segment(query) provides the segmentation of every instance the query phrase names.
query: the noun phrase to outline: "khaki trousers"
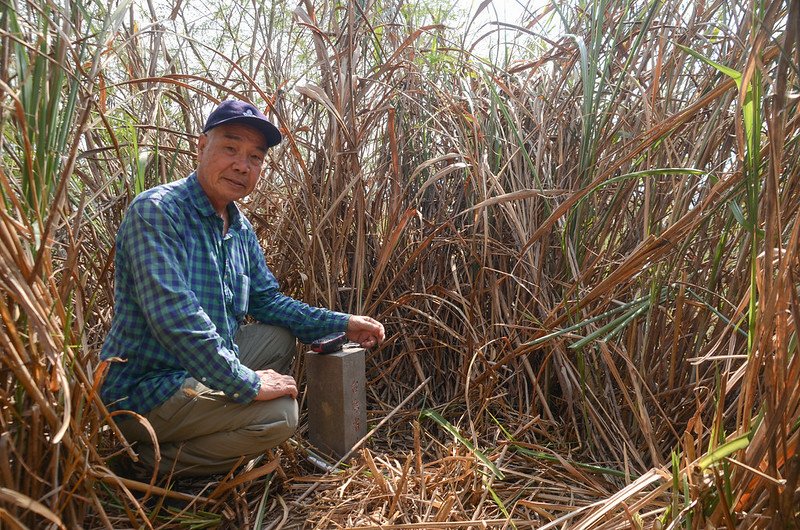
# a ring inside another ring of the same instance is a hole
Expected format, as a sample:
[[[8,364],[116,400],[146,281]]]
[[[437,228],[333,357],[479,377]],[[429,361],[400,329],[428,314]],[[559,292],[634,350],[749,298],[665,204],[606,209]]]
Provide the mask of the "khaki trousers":
[[[187,378],[181,389],[165,402],[145,415],[157,435],[160,452],[160,464],[156,462],[154,446],[147,430],[134,420],[126,419],[118,424],[128,441],[137,441],[136,448],[141,462],[151,469],[157,466],[160,474],[172,472],[185,476],[201,476],[228,472],[239,462],[244,463],[285,441],[295,432],[298,421],[298,406],[294,399],[286,397],[268,401],[254,401],[244,404],[234,402],[221,392],[212,390],[193,378]],[[271,369],[284,374],[289,371],[296,344],[295,338],[284,328],[259,324],[252,324],[241,327],[235,338],[240,351],[240,362],[254,370]]]

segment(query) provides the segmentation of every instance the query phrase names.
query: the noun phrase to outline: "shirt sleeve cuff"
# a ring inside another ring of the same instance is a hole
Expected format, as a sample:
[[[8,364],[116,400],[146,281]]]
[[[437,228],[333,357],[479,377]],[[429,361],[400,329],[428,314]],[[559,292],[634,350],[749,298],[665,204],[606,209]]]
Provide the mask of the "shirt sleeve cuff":
[[[261,381],[257,373],[241,364],[239,372],[239,377],[235,386],[230,392],[225,392],[228,397],[239,403],[248,403],[254,400],[260,389]]]
[[[332,333],[341,332],[346,332],[348,327],[349,319],[351,315],[346,313],[342,313],[329,310],[324,320],[318,322],[316,329],[316,336],[312,337],[314,340],[318,338]]]
[[[347,331],[350,316],[350,314],[331,311],[331,315],[332,325],[335,329],[331,330],[334,332],[339,331]]]
[[[296,332],[297,338],[302,342],[306,344],[310,344],[315,340],[331,333],[347,331],[350,314],[337,312],[329,310],[324,310],[324,317],[315,319],[309,326]]]

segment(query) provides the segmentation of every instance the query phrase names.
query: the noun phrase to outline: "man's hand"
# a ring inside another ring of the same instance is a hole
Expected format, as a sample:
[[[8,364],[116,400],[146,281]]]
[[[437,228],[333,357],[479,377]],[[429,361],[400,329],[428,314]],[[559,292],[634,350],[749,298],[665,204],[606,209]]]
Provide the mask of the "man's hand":
[[[293,377],[288,375],[283,375],[270,369],[267,370],[259,370],[255,372],[260,377],[261,385],[258,393],[254,400],[259,401],[264,401],[276,399],[287,395],[296,400],[298,394],[297,385]]]
[[[349,319],[346,334],[349,340],[359,343],[363,347],[368,348],[380,344],[385,338],[385,333],[383,325],[376,320],[369,317],[356,315],[351,315]]]

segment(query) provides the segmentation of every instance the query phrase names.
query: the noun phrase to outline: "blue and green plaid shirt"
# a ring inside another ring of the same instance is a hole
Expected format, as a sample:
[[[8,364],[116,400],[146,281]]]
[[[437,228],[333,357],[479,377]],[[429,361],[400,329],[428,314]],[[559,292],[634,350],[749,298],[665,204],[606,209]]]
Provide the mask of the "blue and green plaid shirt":
[[[261,382],[254,371],[240,363],[234,336],[246,314],[261,322],[285,327],[305,343],[332,332],[345,330],[349,315],[310,306],[280,293],[277,281],[267,266],[252,226],[233,203],[228,205],[230,228],[223,237],[223,221],[216,213],[194,174],[187,178],[151,189],[137,196],[131,204],[117,234],[115,264],[115,312],[111,328],[102,349],[101,359],[119,358],[125,361],[111,363],[101,391],[102,399],[113,409],[128,409],[144,414],[167,400],[189,375],[238,402],[249,402],[257,395]]]

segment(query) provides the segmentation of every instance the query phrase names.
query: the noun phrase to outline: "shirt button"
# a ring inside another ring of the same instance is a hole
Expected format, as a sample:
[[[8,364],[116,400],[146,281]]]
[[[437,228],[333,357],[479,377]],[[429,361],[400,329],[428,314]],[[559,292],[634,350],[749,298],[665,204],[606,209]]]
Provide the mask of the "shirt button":
[[[207,378],[206,377],[202,377],[202,382],[206,382],[207,380]]]
[[[233,396],[234,398],[238,398],[239,397],[239,393],[237,392],[238,393],[234,393]]]

